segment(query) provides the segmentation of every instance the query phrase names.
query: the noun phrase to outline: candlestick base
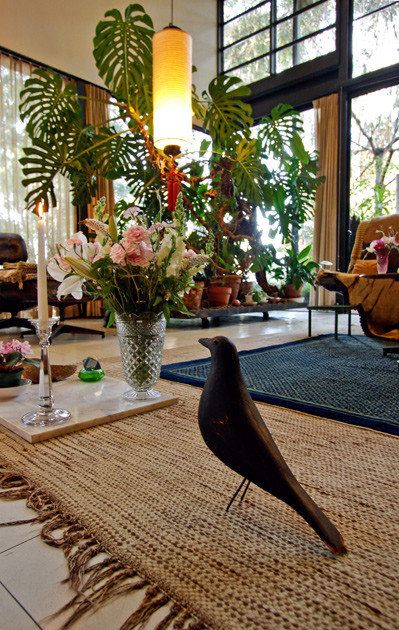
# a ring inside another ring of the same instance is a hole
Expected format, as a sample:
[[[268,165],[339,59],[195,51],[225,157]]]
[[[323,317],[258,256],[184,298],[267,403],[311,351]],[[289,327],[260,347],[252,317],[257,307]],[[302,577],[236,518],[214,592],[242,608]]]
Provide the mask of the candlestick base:
[[[54,409],[46,413],[39,411],[33,411],[25,414],[21,419],[22,423],[27,426],[43,427],[56,425],[61,424],[70,420],[71,416],[70,412],[64,409]]]
[[[51,369],[48,350],[49,350],[50,337],[53,326],[58,322],[59,318],[51,318],[48,320],[43,321],[36,319],[30,320],[35,327],[41,350],[39,378],[39,397],[37,409],[23,415],[21,422],[26,426],[45,427],[57,425],[64,423],[70,420],[71,416],[70,412],[65,409],[54,408],[52,386]]]

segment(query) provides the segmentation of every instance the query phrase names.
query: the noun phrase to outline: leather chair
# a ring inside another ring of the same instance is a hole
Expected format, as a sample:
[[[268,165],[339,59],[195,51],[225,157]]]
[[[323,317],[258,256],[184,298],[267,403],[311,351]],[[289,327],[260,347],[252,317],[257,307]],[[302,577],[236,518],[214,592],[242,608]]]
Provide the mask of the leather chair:
[[[22,327],[31,330],[35,330],[27,318],[18,317],[18,312],[30,309],[36,305],[36,290],[33,292],[31,287],[21,292],[16,283],[6,283],[4,282],[0,284],[0,313],[11,313],[11,317],[0,319],[0,329],[4,329],[12,327]],[[28,255],[26,244],[24,240],[20,235],[12,233],[0,233],[0,265],[7,263],[11,263],[26,262]]]
[[[19,288],[18,283],[14,282],[0,282],[0,313],[11,313],[11,317],[0,320],[0,329],[15,327],[29,329],[25,332],[21,332],[21,336],[35,332],[34,327],[27,318],[18,317],[19,312],[37,307],[37,281],[35,277],[23,281],[23,289]],[[65,309],[67,306],[78,305],[83,311],[90,298],[85,297],[81,300],[77,300],[69,296],[60,301],[57,297],[57,289],[60,284],[48,276],[48,301],[50,306],[54,306],[59,309],[61,323],[54,328],[51,338],[53,339],[63,333],[100,335],[103,339],[106,334],[102,331],[77,326],[63,322]],[[18,234],[0,233],[0,264],[24,262],[28,259],[26,244],[23,238]],[[35,265],[31,272],[36,275]]]

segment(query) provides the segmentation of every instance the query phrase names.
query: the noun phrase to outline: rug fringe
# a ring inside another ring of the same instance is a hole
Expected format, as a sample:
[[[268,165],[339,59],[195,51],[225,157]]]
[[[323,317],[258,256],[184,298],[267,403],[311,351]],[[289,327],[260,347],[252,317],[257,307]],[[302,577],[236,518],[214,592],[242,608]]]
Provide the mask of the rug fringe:
[[[185,627],[189,630],[202,630],[208,627],[198,620],[186,609],[175,602],[159,588],[151,584],[117,559],[110,557],[102,544],[75,519],[65,514],[57,504],[44,492],[34,487],[28,479],[0,464],[0,498],[6,500],[26,499],[26,505],[36,511],[37,516],[30,518],[0,524],[0,526],[9,526],[30,523],[42,523],[41,538],[47,544],[62,549],[68,564],[68,578],[63,582],[68,582],[76,593],[62,608],[47,618],[52,619],[67,611],[71,613],[59,630],[67,630],[88,611],[93,611],[102,605],[125,593],[146,589],[142,602],[123,624],[119,630],[140,630],[155,613],[165,607],[165,615],[154,630],[164,630],[168,627],[179,630]],[[102,554],[108,554],[104,559],[94,560]]]

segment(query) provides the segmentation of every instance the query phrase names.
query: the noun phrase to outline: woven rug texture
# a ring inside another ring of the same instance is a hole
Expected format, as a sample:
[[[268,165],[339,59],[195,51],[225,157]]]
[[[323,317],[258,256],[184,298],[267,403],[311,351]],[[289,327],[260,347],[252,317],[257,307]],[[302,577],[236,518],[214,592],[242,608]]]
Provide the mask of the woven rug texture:
[[[383,357],[381,342],[362,336],[341,336],[336,340],[333,335],[323,335],[318,337],[248,351],[240,352],[240,365],[246,383],[254,399],[260,401],[278,405],[399,435],[399,416],[397,412],[398,364],[396,355]],[[166,365],[162,367],[161,377],[202,387],[210,370],[210,358]]]
[[[180,402],[174,406],[55,439],[33,446],[0,432],[1,461],[12,471],[23,472],[37,491],[56,499],[60,511],[77,519],[113,557],[138,572],[210,628],[230,630],[293,629],[390,629],[397,627],[399,612],[397,589],[399,558],[399,536],[397,467],[399,458],[399,440],[395,437],[262,404],[260,410],[275,439],[300,482],[341,530],[350,553],[343,558],[333,558],[306,523],[287,506],[253,486],[242,504],[235,503],[227,515],[224,507],[241,480],[210,453],[201,439],[196,419],[199,391],[186,385],[161,382],[161,389],[179,394]],[[119,360],[106,362],[107,374],[120,375]]]

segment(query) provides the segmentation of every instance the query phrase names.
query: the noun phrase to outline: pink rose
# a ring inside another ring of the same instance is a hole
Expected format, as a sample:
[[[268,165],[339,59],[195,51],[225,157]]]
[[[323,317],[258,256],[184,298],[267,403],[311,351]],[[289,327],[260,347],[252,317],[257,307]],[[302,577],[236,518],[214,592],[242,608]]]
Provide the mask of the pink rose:
[[[128,246],[134,244],[140,243],[142,241],[149,243],[149,238],[148,231],[144,227],[140,226],[135,226],[129,228],[125,233],[123,237],[123,242],[127,244]]]
[[[127,262],[126,257],[126,252],[122,245],[118,243],[115,243],[111,248],[110,252],[110,256],[113,262],[122,266],[126,266]]]
[[[164,222],[158,222],[151,225],[148,231],[149,234],[153,234],[154,232],[161,231],[161,230],[170,226],[170,223]]]
[[[128,261],[131,265],[136,266],[144,267],[148,265],[151,260],[153,259],[154,255],[151,245],[143,241],[130,247],[126,251]]]
[[[183,254],[183,257],[187,259],[192,259],[196,257],[197,255],[195,251],[191,249],[186,249]]]
[[[381,239],[379,239],[374,241],[373,241],[372,245],[373,245],[375,253],[376,252],[382,252],[386,250],[386,246],[385,242]]]

